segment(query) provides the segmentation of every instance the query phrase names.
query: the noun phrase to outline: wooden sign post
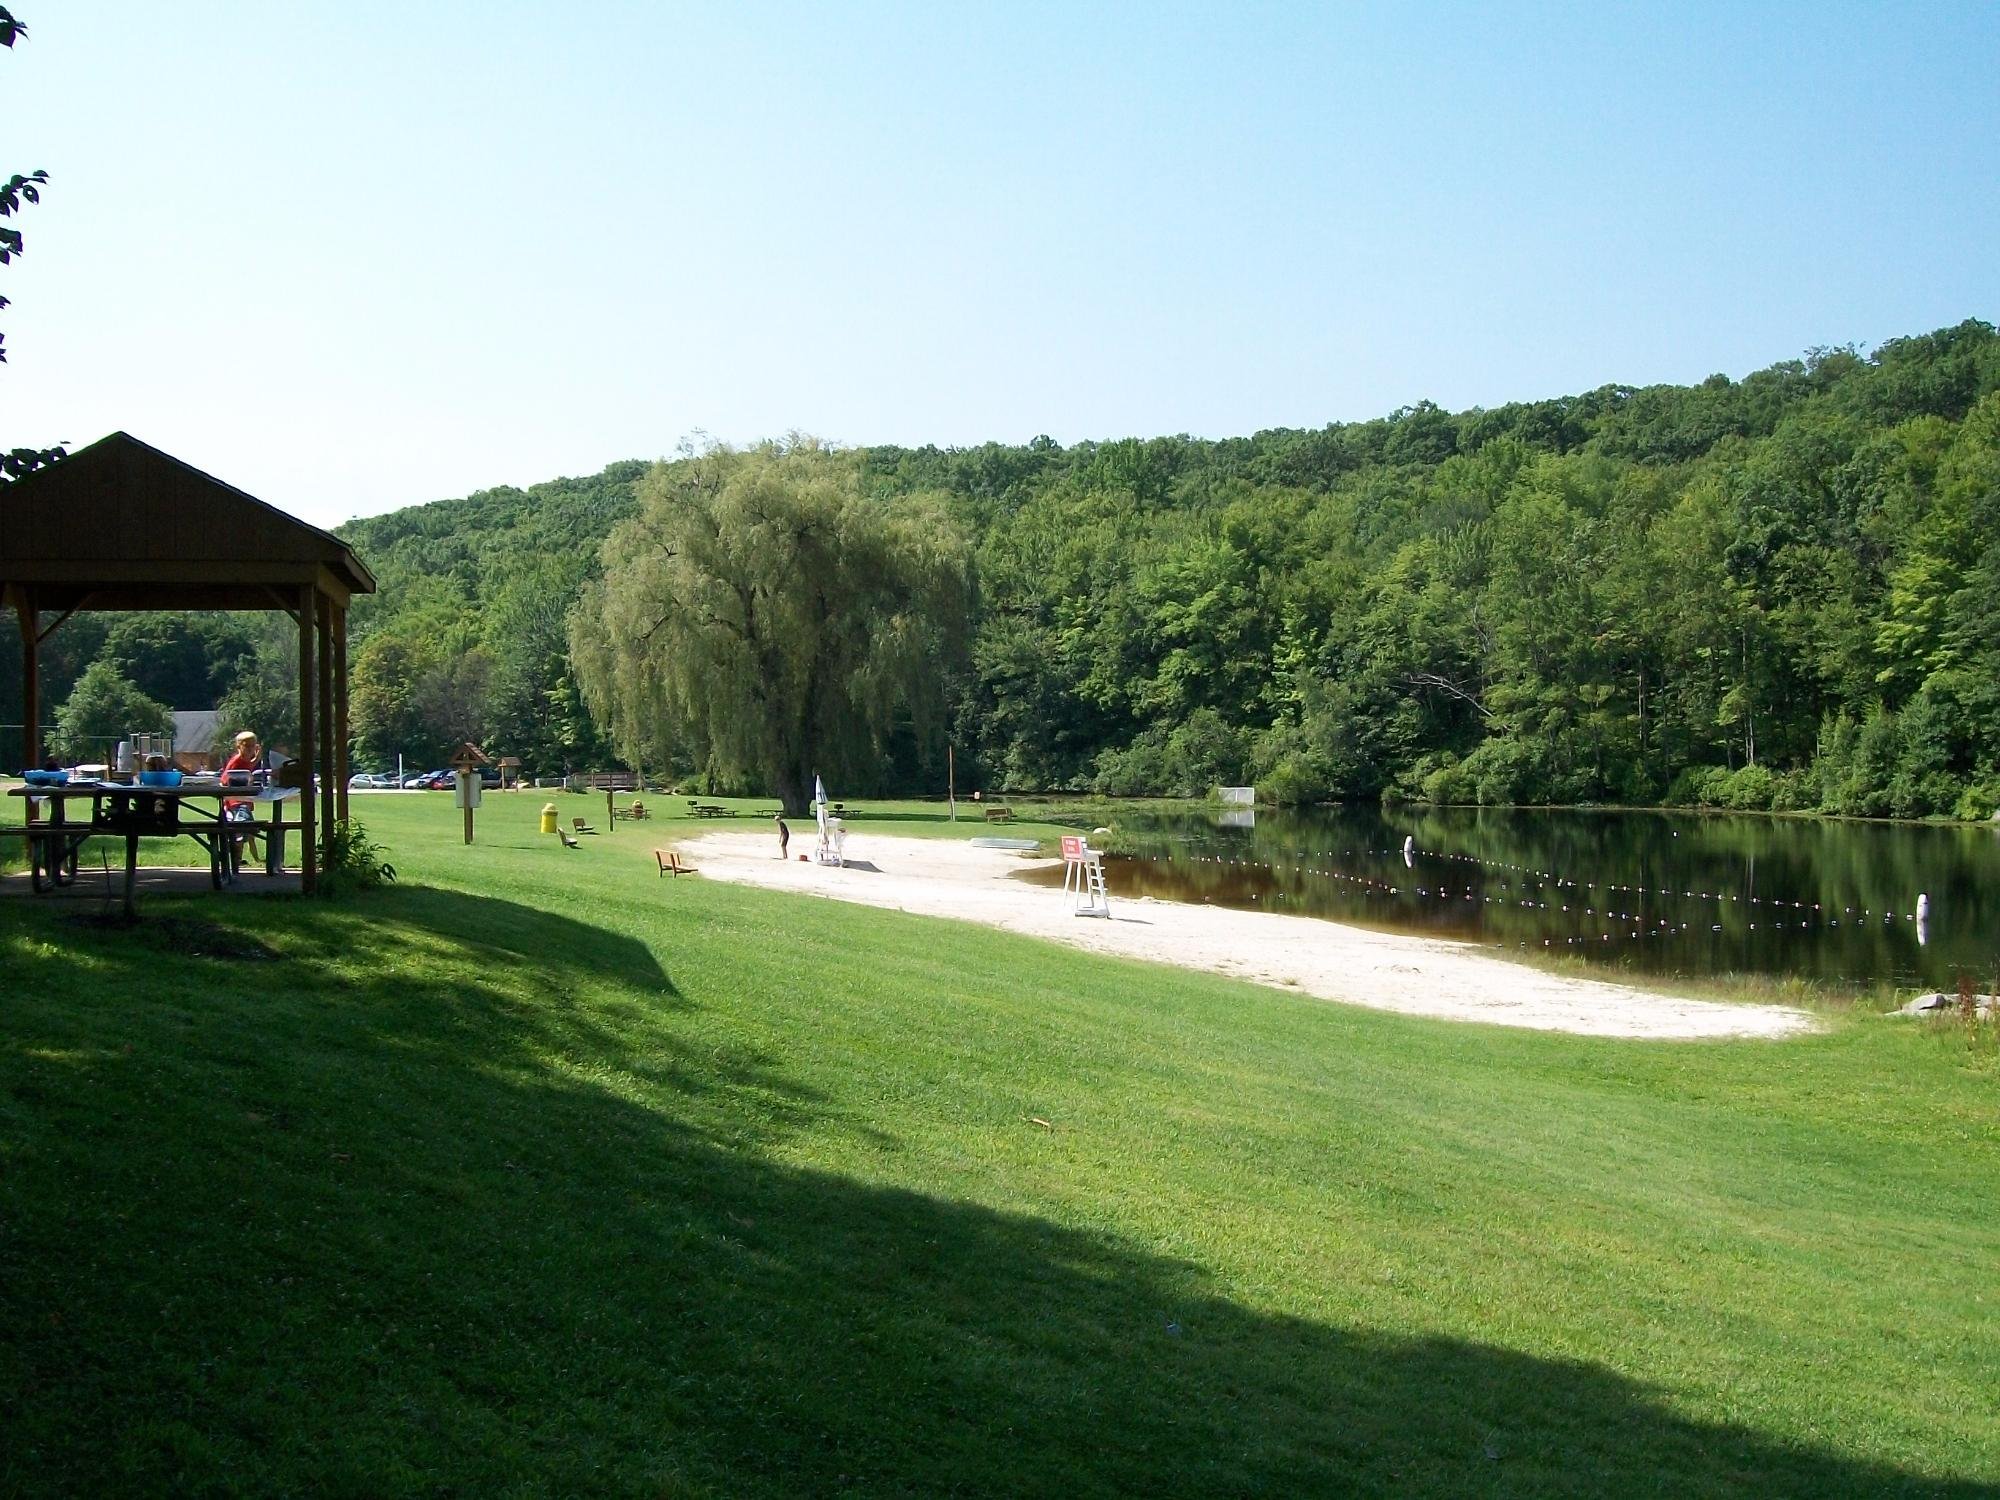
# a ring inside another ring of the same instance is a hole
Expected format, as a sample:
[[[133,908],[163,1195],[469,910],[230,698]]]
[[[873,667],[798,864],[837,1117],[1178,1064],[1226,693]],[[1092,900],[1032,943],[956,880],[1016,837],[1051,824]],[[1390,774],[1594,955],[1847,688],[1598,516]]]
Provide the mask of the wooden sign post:
[[[481,765],[490,763],[488,757],[477,747],[467,741],[454,755],[451,762],[455,773],[455,805],[464,811],[464,841],[468,846],[474,841],[474,811],[480,803],[482,788],[476,769]]]

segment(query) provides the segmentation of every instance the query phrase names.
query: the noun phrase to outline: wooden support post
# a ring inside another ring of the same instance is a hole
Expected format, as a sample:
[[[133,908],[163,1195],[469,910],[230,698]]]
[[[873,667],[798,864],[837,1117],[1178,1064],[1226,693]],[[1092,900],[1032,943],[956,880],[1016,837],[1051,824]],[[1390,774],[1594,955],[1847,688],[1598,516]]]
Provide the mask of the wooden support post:
[[[31,592],[24,590],[17,609],[23,650],[23,727],[24,767],[38,770],[41,766],[38,637],[37,631],[38,615]],[[37,821],[39,809],[34,798],[26,799],[26,820],[31,822]]]
[[[335,678],[333,735],[336,748],[337,814],[343,822],[349,817],[348,784],[351,776],[350,757],[350,732],[347,663],[347,608],[341,605],[334,615],[334,656],[333,665]]]
[[[125,861],[122,879],[122,911],[127,922],[136,921],[136,876],[139,840],[137,835],[127,835],[125,842]]]
[[[319,793],[321,829],[330,832],[336,820],[337,810],[335,762],[336,730],[333,703],[333,673],[331,669],[332,599],[315,591],[315,617],[318,653],[317,670],[319,745]]]
[[[317,887],[317,809],[311,777],[317,759],[314,718],[316,704],[314,602],[317,591],[309,585],[300,590],[298,616],[299,676],[299,743],[297,751],[304,779],[301,801],[301,883],[304,893],[313,894]]]

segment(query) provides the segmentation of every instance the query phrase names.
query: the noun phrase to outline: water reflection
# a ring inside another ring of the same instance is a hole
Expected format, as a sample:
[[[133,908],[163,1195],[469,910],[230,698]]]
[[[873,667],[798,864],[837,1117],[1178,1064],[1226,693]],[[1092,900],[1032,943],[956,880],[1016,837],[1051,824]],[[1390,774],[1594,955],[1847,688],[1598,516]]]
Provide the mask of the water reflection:
[[[1987,990],[2000,966],[2000,837],[1982,827],[1937,827],[1673,813],[1352,807],[1259,813],[1252,827],[1227,826],[1215,815],[1138,812],[1115,820],[1125,853],[1106,866],[1113,897],[1150,896],[1329,918],[1386,930],[1444,936],[1523,950],[1581,953],[1596,963],[1652,973],[1801,975],[1836,983],[1890,982],[1950,988],[1967,972]]]

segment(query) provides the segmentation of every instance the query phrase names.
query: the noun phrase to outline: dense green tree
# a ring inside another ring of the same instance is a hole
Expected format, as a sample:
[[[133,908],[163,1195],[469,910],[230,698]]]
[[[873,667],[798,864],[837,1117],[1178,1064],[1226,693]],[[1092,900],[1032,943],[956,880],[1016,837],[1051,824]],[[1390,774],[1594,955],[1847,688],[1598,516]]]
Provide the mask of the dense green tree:
[[[838,785],[867,785],[898,712],[912,713],[923,729],[938,723],[968,604],[968,548],[940,506],[916,496],[883,502],[863,495],[858,463],[804,438],[742,452],[717,450],[677,466],[659,466],[642,483],[640,515],[614,529],[604,548],[604,577],[587,587],[571,621],[571,646],[586,699],[629,757],[671,758],[775,791],[788,813],[803,813],[817,771]]]
[[[425,745],[442,764],[465,743],[479,744],[488,737],[492,686],[492,662],[483,648],[477,647],[445,655],[419,676],[414,686],[413,703]]]
[[[256,650],[256,630],[244,615],[176,612],[140,612],[119,615],[104,636],[102,655],[121,661],[131,678],[146,694],[179,709],[211,709]]]
[[[276,613],[244,616],[252,635],[252,647],[229,678],[218,705],[218,750],[225,750],[233,734],[245,728],[254,731],[271,751],[296,756],[299,745],[299,665],[297,631],[288,614]]]
[[[401,630],[383,630],[369,637],[353,655],[350,671],[350,724],[357,761],[367,766],[394,767],[401,756],[433,769],[441,746],[432,743],[420,705],[419,685],[438,664],[438,652],[419,635]]]
[[[57,713],[52,750],[69,763],[108,760],[117,742],[137,734],[171,735],[174,726],[171,708],[145,695],[114,661],[98,660],[85,671]]]
[[[576,694],[569,658],[567,615],[584,579],[590,575],[589,559],[542,557],[525,561],[491,591],[485,612],[484,652],[491,662],[486,728],[482,742],[493,754],[512,754],[536,771],[563,771],[580,761],[607,754]]]

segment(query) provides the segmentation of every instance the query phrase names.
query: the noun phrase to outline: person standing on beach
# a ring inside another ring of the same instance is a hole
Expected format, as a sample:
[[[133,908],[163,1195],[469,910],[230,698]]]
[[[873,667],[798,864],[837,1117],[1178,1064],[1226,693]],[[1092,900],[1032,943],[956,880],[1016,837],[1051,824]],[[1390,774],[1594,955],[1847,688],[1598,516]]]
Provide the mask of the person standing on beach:
[[[780,861],[788,859],[789,829],[783,818],[782,812],[774,813],[774,817],[780,842]]]

